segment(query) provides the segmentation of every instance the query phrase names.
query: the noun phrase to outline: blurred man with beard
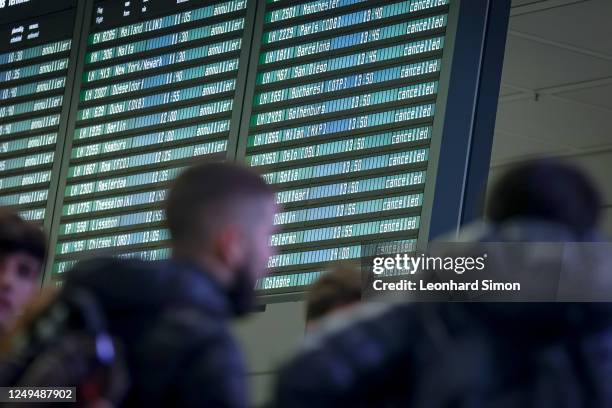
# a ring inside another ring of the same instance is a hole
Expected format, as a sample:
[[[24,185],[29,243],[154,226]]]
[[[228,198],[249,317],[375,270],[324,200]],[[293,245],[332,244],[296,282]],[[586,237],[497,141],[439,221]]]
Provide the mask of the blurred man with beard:
[[[246,314],[253,306],[255,282],[265,274],[268,259],[271,254],[270,242],[276,205],[273,191],[260,176],[241,166],[218,163],[199,165],[189,168],[176,179],[170,190],[166,206],[166,217],[171,236],[172,258],[159,264],[133,260],[101,259],[83,262],[69,272],[59,299],[86,291],[99,305],[106,322],[108,334],[115,340],[116,358],[124,359],[129,381],[127,392],[120,398],[108,398],[123,406],[240,407],[246,407],[246,378],[240,350],[230,333],[228,325],[231,319]]]
[[[166,266],[180,270],[186,266],[199,269],[205,277],[221,289],[230,312],[236,315],[242,315],[251,310],[256,280],[265,275],[268,259],[271,255],[270,238],[274,228],[273,219],[277,208],[273,191],[260,176],[241,166],[226,164],[206,164],[189,169],[177,179],[169,195],[166,211],[168,224],[172,237],[172,261]]]

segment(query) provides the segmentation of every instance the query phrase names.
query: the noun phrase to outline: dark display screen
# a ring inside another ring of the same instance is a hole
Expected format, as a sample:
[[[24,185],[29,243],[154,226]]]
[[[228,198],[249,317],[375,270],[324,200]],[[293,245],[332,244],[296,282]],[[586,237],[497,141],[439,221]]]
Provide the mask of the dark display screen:
[[[66,100],[70,97],[66,88],[76,10],[72,7],[74,2],[57,2],[54,7],[49,8],[47,2],[33,0],[21,2],[1,2],[0,7],[0,117],[0,205],[13,207],[25,218],[42,222],[47,216],[47,204],[51,184],[61,119]],[[19,19],[30,14],[38,6],[48,9],[50,13],[37,18]],[[9,23],[11,16],[16,19]]]
[[[54,272],[62,272],[77,259],[110,247],[123,255],[140,254],[144,248],[167,245],[168,231],[162,227],[163,217],[161,209],[167,184],[186,166],[193,162],[205,160],[226,160],[243,42],[247,0],[233,0],[212,4],[208,1],[144,1],[118,2],[109,0],[94,3],[76,115],[59,226]],[[158,254],[168,253],[148,252],[147,259],[156,259]]]
[[[278,202],[289,210],[277,216],[277,222],[283,226],[283,232],[272,237],[272,243],[280,253],[269,260],[269,266],[273,274],[260,282],[260,289],[279,289],[314,280],[331,261],[360,258],[363,244],[374,242],[394,242],[400,240],[416,245],[434,120],[448,17],[448,0],[383,2],[330,0],[291,5],[281,2],[267,2],[248,131],[244,143],[244,159],[247,164],[261,170],[266,180],[278,188]]]

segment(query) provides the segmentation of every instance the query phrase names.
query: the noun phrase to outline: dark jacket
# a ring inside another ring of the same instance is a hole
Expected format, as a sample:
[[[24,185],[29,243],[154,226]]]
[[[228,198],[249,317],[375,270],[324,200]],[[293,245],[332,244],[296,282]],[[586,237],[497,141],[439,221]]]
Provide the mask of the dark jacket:
[[[350,317],[333,317],[324,324],[323,328],[306,339],[300,353],[280,370],[276,392],[276,406],[284,408],[309,407],[417,407],[494,407],[498,408],[599,407],[612,406],[612,342],[612,309],[608,303],[412,303],[404,301],[397,304],[372,303],[365,305]],[[529,222],[525,229],[531,240],[553,241],[563,239],[563,235],[543,226],[539,229]],[[528,240],[524,234],[515,235],[522,227],[514,227],[488,238],[488,242],[508,240]]]
[[[171,261],[155,264],[136,261],[102,259],[80,263],[67,276],[64,290],[69,291],[74,287],[87,289],[93,293],[105,311],[111,335],[120,340],[128,369],[131,384],[124,406],[246,407],[245,373],[241,353],[228,328],[231,311],[223,292],[205,273],[192,265],[175,263]]]

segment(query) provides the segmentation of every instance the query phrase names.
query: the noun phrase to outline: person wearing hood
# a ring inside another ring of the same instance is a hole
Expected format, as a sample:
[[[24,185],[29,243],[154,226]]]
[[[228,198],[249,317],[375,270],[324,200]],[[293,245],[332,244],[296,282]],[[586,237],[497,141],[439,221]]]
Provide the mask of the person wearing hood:
[[[570,243],[598,248],[594,259],[569,260],[571,274],[596,280],[585,285],[587,292],[561,291],[560,278],[550,296],[549,288],[535,283],[535,290],[542,301],[526,302],[497,301],[493,296],[484,302],[471,298],[433,297],[425,300],[406,296],[398,302],[370,302],[348,318],[329,318],[315,334],[306,338],[300,352],[280,369],[275,394],[276,406],[285,408],[306,407],[490,407],[604,407],[612,405],[612,387],[608,384],[612,374],[612,319],[609,247],[600,246],[603,239],[597,230],[601,205],[598,192],[584,175],[574,168],[551,161],[538,161],[521,164],[512,169],[497,182],[489,196],[486,223],[478,222],[465,228],[451,240],[478,247],[483,244],[504,243],[519,244],[523,248]],[[519,259],[509,259],[516,252],[501,250],[495,256],[493,274],[507,277],[515,274],[527,279],[555,271],[556,261],[536,251],[519,252]],[[580,294],[585,301],[593,289],[598,289],[599,302],[557,302]],[[604,273],[598,273],[583,269],[592,267]],[[449,302],[448,299],[472,301]]]

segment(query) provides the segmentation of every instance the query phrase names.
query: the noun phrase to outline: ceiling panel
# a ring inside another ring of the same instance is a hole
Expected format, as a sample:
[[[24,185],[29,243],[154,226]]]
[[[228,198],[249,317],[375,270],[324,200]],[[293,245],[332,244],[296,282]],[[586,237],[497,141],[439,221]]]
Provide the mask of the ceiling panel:
[[[514,0],[504,66],[503,81],[506,85],[501,88],[492,158],[490,180],[510,163],[531,158],[560,156],[584,169],[595,181],[602,191],[607,208],[604,219],[604,229],[612,234],[612,184],[610,180],[612,169],[612,82],[605,79],[612,77],[612,0]],[[537,101],[532,90],[540,93]]]
[[[506,163],[521,160],[532,157],[537,157],[570,153],[571,149],[559,147],[556,143],[538,140],[520,135],[506,132],[500,130],[495,133],[493,150],[491,160],[491,166],[496,166]]]
[[[506,97],[508,96],[521,94],[522,92],[507,86],[504,86],[503,83],[500,89],[500,97]]]
[[[601,109],[594,109],[582,104],[543,95],[538,101],[529,99],[505,102],[500,104],[497,117],[496,130],[512,134],[518,134],[530,139],[542,141],[551,144],[555,144],[560,148],[589,149],[612,145],[612,137],[609,129],[612,129],[612,112]],[[504,133],[500,133],[500,137],[505,137]]]
[[[510,29],[540,37],[544,39],[566,44],[572,46],[605,54],[612,58],[612,23],[612,0],[588,0],[564,6],[552,8],[539,12],[515,16],[510,20]],[[514,1],[513,5],[521,4]]]
[[[559,94],[564,97],[598,107],[609,109],[612,114],[612,82],[611,84],[602,86],[567,92]],[[612,131],[611,136],[612,138]]]
[[[512,6],[513,8],[526,5],[530,5],[532,4],[541,2],[541,0],[513,0],[512,2]]]
[[[536,42],[527,39],[509,35],[507,44],[502,81],[507,84],[530,89],[539,89],[553,87],[605,77],[612,75],[612,60],[609,61],[577,53],[550,45]]]

